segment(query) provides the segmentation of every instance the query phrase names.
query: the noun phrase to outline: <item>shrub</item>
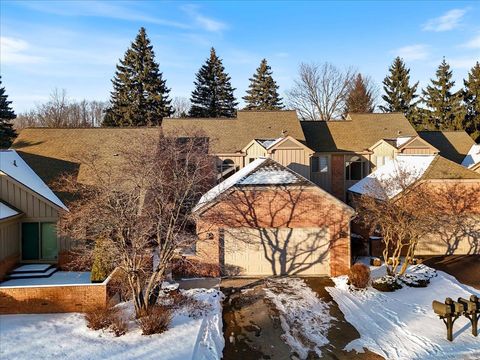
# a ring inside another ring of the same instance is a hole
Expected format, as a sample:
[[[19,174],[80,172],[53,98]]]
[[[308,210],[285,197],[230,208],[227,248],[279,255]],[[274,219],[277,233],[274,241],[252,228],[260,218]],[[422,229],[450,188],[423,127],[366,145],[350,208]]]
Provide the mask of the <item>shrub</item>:
[[[364,264],[361,263],[357,263],[353,265],[349,271],[348,275],[348,279],[349,283],[357,288],[366,288],[370,280],[370,270],[368,266]]]
[[[106,279],[113,269],[112,265],[110,261],[110,256],[108,252],[107,240],[99,237],[96,241],[95,246],[93,253],[94,258],[90,278],[93,283],[98,282],[102,282]]]
[[[89,312],[85,313],[85,318],[87,322],[87,327],[96,330],[105,329],[111,326],[115,318],[118,314],[118,309],[110,307],[106,307],[104,308],[99,308]]]
[[[158,334],[162,333],[167,330],[169,326],[172,319],[172,309],[168,307],[161,305],[155,305],[149,309],[147,313],[138,319],[139,324],[143,335],[147,335]]]
[[[398,280],[395,276],[386,275],[382,277],[375,279],[372,283],[373,288],[377,289],[378,291],[387,292],[392,292],[398,289],[402,289],[402,286]]]
[[[176,259],[172,262],[172,274],[176,277],[215,277],[219,276],[219,268],[218,264],[211,264],[191,259],[180,258]]]
[[[128,325],[126,321],[121,317],[117,314],[115,315],[113,319],[110,329],[111,332],[117,337],[124,335],[127,331],[128,329]]]

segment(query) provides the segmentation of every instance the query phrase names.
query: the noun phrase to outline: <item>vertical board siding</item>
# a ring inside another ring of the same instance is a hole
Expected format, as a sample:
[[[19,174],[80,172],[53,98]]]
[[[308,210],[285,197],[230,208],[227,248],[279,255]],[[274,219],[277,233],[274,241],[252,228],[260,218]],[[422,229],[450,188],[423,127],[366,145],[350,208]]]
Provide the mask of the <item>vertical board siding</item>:
[[[20,227],[18,221],[13,220],[4,223],[0,223],[0,261],[10,256],[14,255],[18,255],[20,252]]]
[[[310,179],[310,156],[306,153],[304,149],[276,149],[272,154],[272,159],[278,162],[283,165],[288,167],[299,174],[308,179]]]

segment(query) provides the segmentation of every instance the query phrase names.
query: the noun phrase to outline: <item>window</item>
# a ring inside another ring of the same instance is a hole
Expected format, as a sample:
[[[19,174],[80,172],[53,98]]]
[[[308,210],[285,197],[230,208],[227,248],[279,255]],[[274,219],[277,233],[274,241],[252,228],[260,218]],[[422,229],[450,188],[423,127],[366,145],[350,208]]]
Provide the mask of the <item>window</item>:
[[[249,158],[249,163],[253,163],[251,162],[255,161],[255,158]]]
[[[355,180],[355,181],[363,179],[364,177],[368,175],[368,162],[365,158],[358,156],[352,156],[345,161],[345,176],[346,180]]]
[[[328,156],[319,156],[317,157],[313,157],[311,158],[312,164],[312,172],[328,173]]]
[[[220,172],[223,172],[228,169],[236,167],[235,166],[235,164],[233,160],[229,159],[225,159],[221,164],[220,168]]]

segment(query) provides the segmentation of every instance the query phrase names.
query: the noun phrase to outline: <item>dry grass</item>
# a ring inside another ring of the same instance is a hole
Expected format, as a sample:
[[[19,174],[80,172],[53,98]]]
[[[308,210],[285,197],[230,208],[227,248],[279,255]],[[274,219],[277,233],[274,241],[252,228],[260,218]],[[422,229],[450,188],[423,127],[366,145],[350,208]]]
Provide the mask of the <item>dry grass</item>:
[[[138,319],[138,322],[142,330],[142,334],[145,335],[160,334],[167,330],[171,322],[173,315],[172,308],[160,305],[155,305],[149,309],[147,313]]]

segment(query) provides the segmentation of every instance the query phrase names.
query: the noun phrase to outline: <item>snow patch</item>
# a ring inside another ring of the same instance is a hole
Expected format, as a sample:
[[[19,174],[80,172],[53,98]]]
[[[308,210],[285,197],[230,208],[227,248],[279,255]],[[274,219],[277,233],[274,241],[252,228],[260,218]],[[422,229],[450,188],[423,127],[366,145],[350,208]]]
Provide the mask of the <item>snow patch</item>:
[[[336,287],[326,287],[328,291],[339,306],[345,317],[359,332],[361,337],[353,341],[346,346],[345,350],[349,351],[354,349],[360,352],[364,347],[388,359],[480,359],[480,348],[479,339],[471,336],[471,326],[469,320],[464,317],[459,318],[454,325],[454,342],[449,342],[446,338],[446,329],[444,324],[434,313],[431,306],[433,300],[444,301],[446,297],[457,298],[461,296],[467,298],[472,294],[480,295],[479,291],[460,283],[453,277],[439,270],[434,278],[432,268],[423,265],[410,267],[407,273],[419,277],[431,277],[430,283],[427,288],[416,288],[405,286],[401,289],[391,293],[383,293],[369,287],[363,291],[352,291],[348,285],[346,276],[333,278]],[[383,276],[385,272],[385,266],[377,268],[372,267],[372,276]]]
[[[329,313],[329,305],[320,299],[305,283],[301,278],[281,278],[279,279],[271,279],[267,281],[265,289],[267,298],[271,300],[280,314],[280,319],[282,327],[285,333],[284,340],[301,359],[307,359],[310,351],[315,352],[319,357],[322,354],[321,347],[329,343],[326,336],[331,325],[332,318]]]
[[[468,168],[472,167],[478,163],[480,162],[480,144],[473,144],[468,153],[462,162],[461,165]]]

